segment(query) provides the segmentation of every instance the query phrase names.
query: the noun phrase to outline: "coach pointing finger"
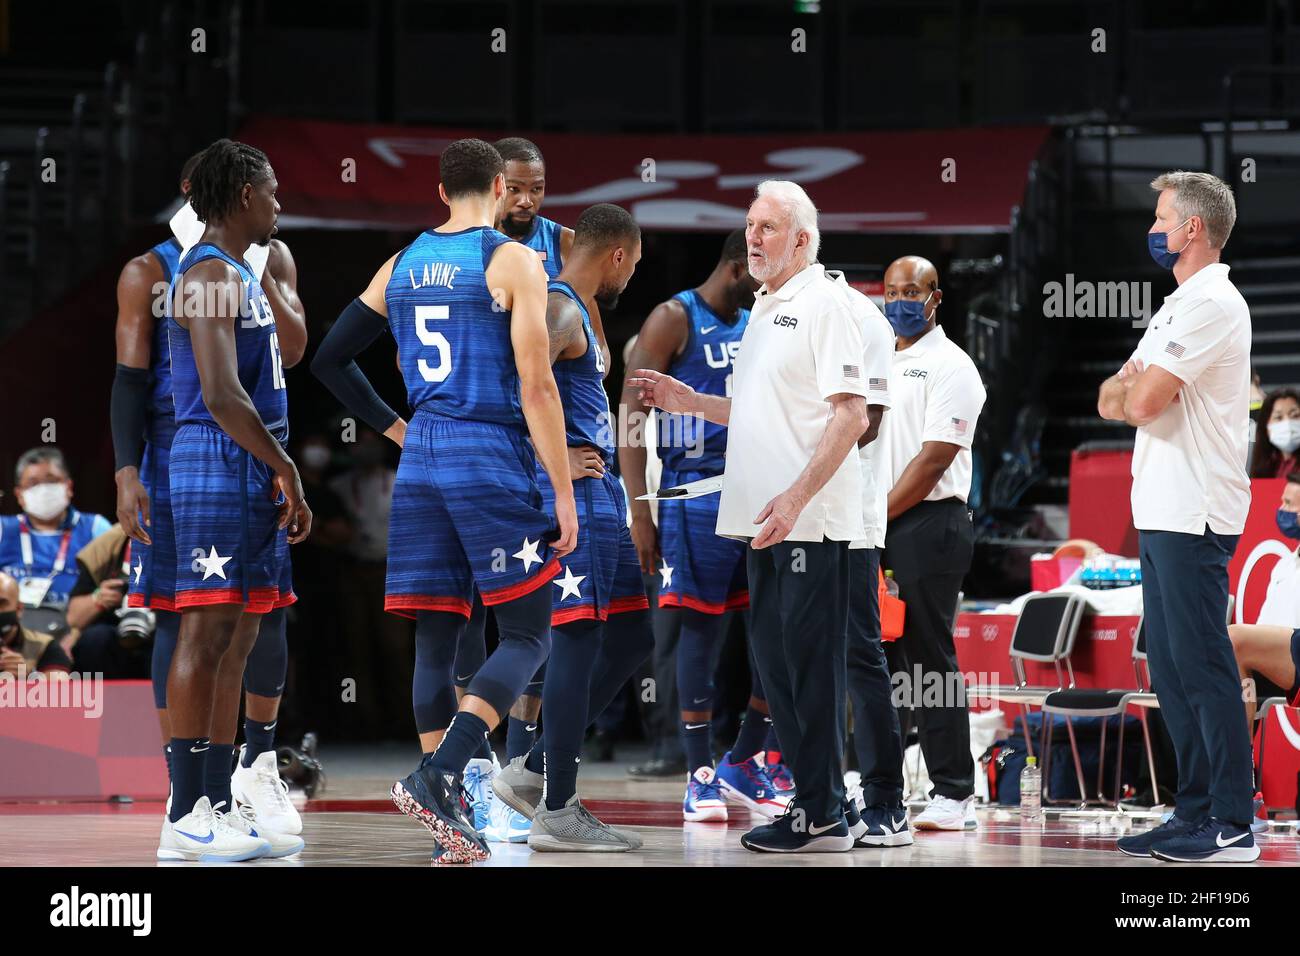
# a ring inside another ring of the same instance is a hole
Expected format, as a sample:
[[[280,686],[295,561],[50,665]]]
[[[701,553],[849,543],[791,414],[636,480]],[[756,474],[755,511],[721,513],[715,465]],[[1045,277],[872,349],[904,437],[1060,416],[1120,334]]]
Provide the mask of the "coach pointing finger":
[[[639,369],[635,376],[645,402],[672,411],[692,413],[729,426],[725,473],[716,532],[746,540],[753,650],[781,747],[793,769],[798,793],[789,814],[747,833],[741,841],[749,849],[779,852],[848,850],[853,845],[843,813],[842,755],[848,591],[848,544],[863,536],[860,476],[854,449],[868,426],[861,325],[817,259],[819,240],[816,209],[802,188],[793,182],[768,181],[759,185],[745,225],[750,273],[762,283],[735,364],[732,398],[704,395],[663,374]]]

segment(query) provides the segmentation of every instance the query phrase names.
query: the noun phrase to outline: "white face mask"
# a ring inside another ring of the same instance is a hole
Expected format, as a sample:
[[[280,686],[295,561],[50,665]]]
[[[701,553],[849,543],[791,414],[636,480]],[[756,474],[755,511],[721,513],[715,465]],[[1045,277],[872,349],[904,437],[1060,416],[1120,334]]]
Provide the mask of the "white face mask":
[[[53,519],[62,513],[69,506],[70,498],[67,484],[63,482],[47,482],[27,488],[21,493],[23,509],[29,516],[43,521]]]
[[[1288,419],[1268,424],[1267,429],[1270,442],[1285,455],[1290,455],[1300,447],[1300,419]]]

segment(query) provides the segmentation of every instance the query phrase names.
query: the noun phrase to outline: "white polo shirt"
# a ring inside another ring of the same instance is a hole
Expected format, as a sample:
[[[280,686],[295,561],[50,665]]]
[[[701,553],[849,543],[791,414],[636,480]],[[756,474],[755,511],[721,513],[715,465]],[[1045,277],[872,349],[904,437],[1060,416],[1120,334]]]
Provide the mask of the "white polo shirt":
[[[908,348],[894,351],[890,385],[894,405],[884,417],[879,438],[882,472],[891,490],[912,460],[920,453],[923,444],[930,441],[952,443],[960,449],[947,470],[924,500],[935,501],[956,498],[967,502],[972,481],[972,459],[970,451],[986,392],[974,363],[961,348],[947,338],[942,325],[937,325]]]
[[[735,361],[725,469],[716,532],[726,537],[751,538],[762,529],[754,520],[770,500],[789,488],[809,464],[831,417],[830,397],[840,393],[867,397],[868,385],[862,366],[863,346],[862,325],[820,264],[806,267],[773,292],[760,288]],[[856,455],[849,452],[830,479],[802,511],[787,539],[793,541],[854,541],[863,536],[860,478]]]
[[[1300,547],[1288,558],[1279,559],[1272,572],[1265,599],[1256,620],[1256,624],[1279,626],[1295,629],[1300,627]]]
[[[841,272],[826,272],[846,297],[854,313],[862,323],[864,344],[863,372],[868,384],[868,405],[891,406],[889,383],[895,345],[895,335],[887,319],[871,299],[849,284]],[[863,547],[884,548],[887,519],[888,479],[880,472],[879,435],[876,440],[858,450],[861,479],[864,523],[864,539],[853,544]]]
[[[1202,535],[1208,529],[1218,534],[1236,535],[1242,533],[1250,503],[1250,486],[1246,464],[1251,423],[1249,413],[1251,322],[1246,302],[1228,278],[1229,266],[1216,262],[1202,268],[1171,293],[1151,321],[1132,357],[1167,370],[1185,383],[1176,397],[1154,421],[1137,429],[1133,462],[1132,511],[1135,528]]]

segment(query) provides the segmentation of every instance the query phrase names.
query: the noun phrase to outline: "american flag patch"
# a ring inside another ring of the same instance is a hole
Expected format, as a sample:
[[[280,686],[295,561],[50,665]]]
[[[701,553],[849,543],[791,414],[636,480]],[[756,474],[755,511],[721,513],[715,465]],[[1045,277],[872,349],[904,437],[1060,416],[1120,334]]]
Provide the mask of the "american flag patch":
[[[955,433],[961,435],[965,434],[968,428],[969,423],[965,420],[954,417],[950,420]]]
[[[1186,352],[1185,347],[1180,344],[1173,341],[1171,341],[1165,346],[1165,351],[1176,358],[1182,358]]]
[[[882,391],[887,390],[887,379],[883,378],[868,378],[868,384],[869,390],[878,390]]]
[[[845,378],[856,379],[860,378],[860,367],[856,365],[843,365],[843,374]]]

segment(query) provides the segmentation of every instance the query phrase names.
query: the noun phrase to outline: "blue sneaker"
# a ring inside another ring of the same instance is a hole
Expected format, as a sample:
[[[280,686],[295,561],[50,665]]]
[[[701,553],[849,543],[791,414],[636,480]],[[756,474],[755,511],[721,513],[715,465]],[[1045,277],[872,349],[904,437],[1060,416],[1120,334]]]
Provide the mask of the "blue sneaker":
[[[763,852],[790,853],[813,852],[844,852],[853,849],[854,840],[845,817],[841,814],[838,819],[821,825],[813,823],[798,812],[789,812],[770,823],[754,828],[742,836],[741,843],[747,849]],[[796,828],[797,821],[803,823]]]
[[[770,819],[774,819],[784,813],[790,805],[791,797],[778,791],[760,758],[756,756],[737,763],[731,763],[731,753],[727,752],[723,757],[716,771],[718,784],[727,800],[741,805]]]
[[[778,793],[792,800],[797,792],[793,775],[787,765],[780,761],[770,762],[765,759],[764,765],[768,775]]]
[[[1135,857],[1149,857],[1155,844],[1182,834],[1196,828],[1195,823],[1182,820],[1171,813],[1167,819],[1163,819],[1159,825],[1149,830],[1117,839],[1116,847],[1124,854]]]
[[[390,796],[401,811],[427,828],[441,847],[452,852],[458,862],[478,862],[490,858],[490,852],[471,822],[471,802],[457,774],[438,772],[424,762],[419,769],[393,785]]]
[[[891,807],[878,805],[866,807],[861,815],[865,828],[864,834],[854,842],[856,847],[877,847],[882,848],[908,846],[914,842],[905,806],[901,802]]]
[[[1254,798],[1253,817],[1251,825],[1252,832],[1257,833],[1269,831],[1270,823],[1266,807],[1261,793],[1257,792]]]
[[[484,834],[489,822],[489,810],[493,795],[492,779],[498,768],[494,765],[494,761],[483,758],[474,758],[469,761],[463,774],[463,784],[471,802],[473,824],[480,837]]]
[[[713,768],[702,765],[688,780],[683,805],[683,816],[686,821],[694,822],[717,821],[726,821],[728,817],[727,806]]]
[[[1151,850],[1151,855],[1158,859],[1174,862],[1248,863],[1256,861],[1260,855],[1260,850],[1249,826],[1241,826],[1212,817],[1197,827],[1156,843]]]
[[[531,827],[531,820],[508,805],[494,792],[490,797],[490,803],[488,813],[488,823],[484,832],[485,839],[489,842],[522,844],[527,843]]]

